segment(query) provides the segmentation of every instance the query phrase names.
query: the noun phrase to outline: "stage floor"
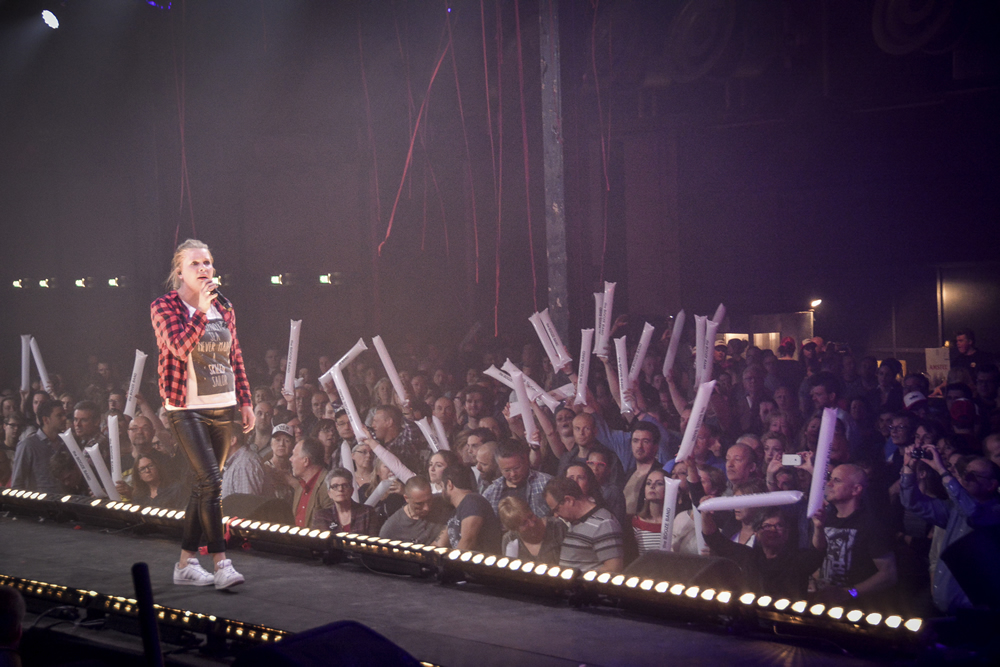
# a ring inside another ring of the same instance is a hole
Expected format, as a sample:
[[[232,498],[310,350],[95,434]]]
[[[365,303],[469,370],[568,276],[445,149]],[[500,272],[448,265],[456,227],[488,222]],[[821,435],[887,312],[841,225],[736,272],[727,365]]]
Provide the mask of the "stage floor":
[[[170,573],[180,549],[176,541],[160,536],[138,536],[68,523],[62,524],[11,516],[0,518],[0,573],[126,597],[134,597],[129,567],[140,560],[149,564],[155,601],[166,606],[297,632],[343,619],[356,620],[379,632],[421,660],[451,667],[506,665],[661,665],[671,661],[686,664],[795,665],[857,665],[875,662],[828,651],[724,633],[723,629],[695,629],[638,617],[613,609],[574,609],[562,601],[513,594],[474,584],[442,585],[428,579],[378,574],[352,563],[325,565],[321,562],[268,553],[238,551],[230,553],[236,568],[246,576],[248,583],[231,591],[173,586]]]

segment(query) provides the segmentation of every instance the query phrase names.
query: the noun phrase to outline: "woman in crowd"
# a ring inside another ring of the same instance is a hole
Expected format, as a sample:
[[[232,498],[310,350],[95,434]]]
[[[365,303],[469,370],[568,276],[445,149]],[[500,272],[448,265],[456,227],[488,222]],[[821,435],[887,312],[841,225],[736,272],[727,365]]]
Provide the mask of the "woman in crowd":
[[[325,468],[339,467],[341,463],[339,450],[337,446],[340,440],[335,421],[323,418],[318,420],[312,429],[310,435],[316,439],[323,445],[324,451]]]
[[[498,516],[507,533],[502,537],[501,552],[508,557],[553,565],[558,565],[560,561],[560,553],[562,542],[567,530],[566,524],[555,518],[542,519],[533,513],[526,501],[516,496],[509,496],[500,500],[498,508]]]
[[[585,495],[593,500],[598,506],[607,509],[619,522],[620,526],[625,526],[627,518],[624,495],[620,492],[610,494],[610,498],[605,497],[593,470],[586,465],[574,464],[566,469],[563,476],[576,481]]]
[[[175,437],[192,465],[196,478],[184,517],[180,558],[174,569],[174,583],[182,585],[214,585],[219,590],[245,582],[226,555],[221,503],[221,472],[229,449],[233,422],[241,414],[245,432],[252,430],[255,420],[249,385],[237,336],[233,305],[218,292],[214,279],[215,271],[212,253],[203,242],[189,239],[177,247],[167,282],[171,291],[151,303],[151,318],[158,346],[159,387]],[[204,536],[215,565],[214,574],[203,569],[196,558]]]
[[[428,478],[435,494],[440,494],[443,488],[442,474],[445,469],[452,466],[459,466],[463,465],[461,459],[453,452],[449,450],[441,450],[431,455],[428,462]]]
[[[375,471],[375,459],[370,447],[366,444],[362,442],[355,445],[351,451],[351,456],[354,466],[354,478],[357,482],[359,490],[359,497],[361,502],[365,502],[378,483]]]
[[[159,452],[152,451],[139,457],[136,461],[133,468],[134,472],[133,478],[134,490],[131,502],[140,505],[170,509],[183,509],[187,502],[182,485],[178,480],[170,479],[168,471],[169,467]]]
[[[733,511],[738,528],[730,537],[731,541],[751,547],[754,545],[756,529],[762,515],[762,510],[758,508],[740,508]],[[762,480],[753,480],[737,486],[734,490],[734,496],[738,496],[762,493],[767,491],[765,484]]]
[[[632,519],[631,524],[639,556],[660,548],[662,539],[661,530],[663,517],[666,475],[662,469],[653,469],[646,477],[643,502],[640,510]]]
[[[326,475],[326,483],[329,497],[332,502],[332,507],[318,508],[314,514],[312,527],[318,529],[378,536],[382,521],[375,509],[353,500],[354,480],[353,475],[346,469],[336,466]]]

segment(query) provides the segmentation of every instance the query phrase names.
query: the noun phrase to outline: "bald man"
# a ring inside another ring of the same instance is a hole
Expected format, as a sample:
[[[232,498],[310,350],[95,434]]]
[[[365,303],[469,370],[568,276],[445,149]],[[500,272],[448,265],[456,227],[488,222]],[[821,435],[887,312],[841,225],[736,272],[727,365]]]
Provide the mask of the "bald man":
[[[845,463],[834,468],[823,492],[827,506],[817,512],[814,521],[813,546],[826,553],[818,576],[819,599],[829,605],[858,604],[857,598],[867,598],[894,585],[897,580],[896,563],[888,530],[877,522],[864,505],[863,500],[868,483],[867,475],[861,467]]]

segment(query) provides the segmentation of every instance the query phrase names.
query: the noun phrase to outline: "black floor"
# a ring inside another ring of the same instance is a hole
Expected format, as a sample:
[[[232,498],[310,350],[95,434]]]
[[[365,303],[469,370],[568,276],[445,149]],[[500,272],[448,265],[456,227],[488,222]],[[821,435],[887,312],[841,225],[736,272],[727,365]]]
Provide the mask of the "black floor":
[[[693,629],[632,617],[614,609],[573,609],[562,601],[516,595],[472,584],[443,586],[430,580],[373,573],[355,564],[325,565],[317,561],[253,552],[230,553],[236,568],[246,576],[248,583],[231,591],[172,585],[171,570],[180,550],[176,542],[163,537],[108,533],[95,528],[9,517],[0,519],[0,573],[134,598],[129,567],[140,560],[149,564],[156,603],[296,632],[347,618],[363,623],[394,641],[418,659],[446,666],[475,665],[659,665],[676,661],[683,664],[797,665],[868,664],[862,660],[829,651],[725,634],[722,629]]]

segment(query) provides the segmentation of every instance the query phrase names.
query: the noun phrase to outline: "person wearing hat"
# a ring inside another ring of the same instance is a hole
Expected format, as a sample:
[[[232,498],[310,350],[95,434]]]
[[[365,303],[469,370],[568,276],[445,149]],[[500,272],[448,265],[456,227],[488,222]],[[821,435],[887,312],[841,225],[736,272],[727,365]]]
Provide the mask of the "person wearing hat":
[[[928,408],[928,403],[925,394],[919,391],[912,391],[904,395],[903,400],[905,410],[909,411],[919,419],[923,419],[927,418]]]
[[[272,430],[271,444],[272,456],[264,465],[269,475],[277,498],[286,500],[290,503],[294,494],[294,486],[297,482],[292,474],[291,456],[295,442],[294,429],[289,423],[279,423],[274,426]]]

